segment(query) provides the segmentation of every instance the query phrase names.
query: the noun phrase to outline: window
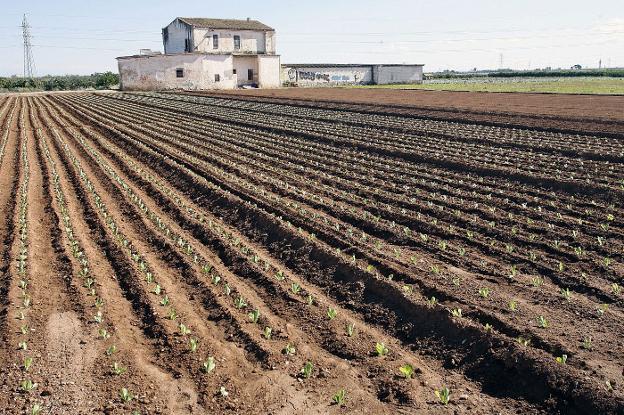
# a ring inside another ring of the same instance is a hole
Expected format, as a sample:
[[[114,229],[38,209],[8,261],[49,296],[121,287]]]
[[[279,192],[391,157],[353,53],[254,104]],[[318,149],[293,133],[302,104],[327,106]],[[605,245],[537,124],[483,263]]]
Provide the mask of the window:
[[[254,77],[254,73],[253,69],[248,69],[248,79],[249,81],[253,81]]]
[[[233,69],[233,73],[232,71],[233,75],[235,75],[237,74],[237,70],[235,69]]]
[[[218,49],[219,47],[219,38],[217,34],[213,34],[212,38],[213,40],[213,49]]]
[[[240,50],[241,46],[241,42],[240,37],[239,35],[235,35],[233,38],[234,44],[234,50]]]
[[[215,82],[220,82],[220,74],[215,74]]]
[[[186,38],[185,41],[185,52],[191,52],[191,43],[190,39]]]
[[[183,78],[184,76],[184,72],[183,68],[177,68],[176,71],[176,77],[179,78]]]

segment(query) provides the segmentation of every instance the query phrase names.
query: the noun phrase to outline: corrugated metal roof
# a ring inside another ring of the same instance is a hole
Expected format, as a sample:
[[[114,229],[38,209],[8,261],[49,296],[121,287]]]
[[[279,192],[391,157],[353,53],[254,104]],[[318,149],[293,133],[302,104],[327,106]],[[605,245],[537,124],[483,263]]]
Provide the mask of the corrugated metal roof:
[[[244,30],[274,31],[274,29],[258,21],[254,20],[223,19],[205,18],[196,18],[178,17],[179,20],[188,24],[194,27],[217,29]]]

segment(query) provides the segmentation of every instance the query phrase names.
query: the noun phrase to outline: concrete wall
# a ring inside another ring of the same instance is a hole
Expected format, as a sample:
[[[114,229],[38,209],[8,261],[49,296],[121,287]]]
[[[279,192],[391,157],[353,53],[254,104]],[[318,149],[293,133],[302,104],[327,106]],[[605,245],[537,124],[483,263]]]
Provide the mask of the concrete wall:
[[[316,66],[294,66],[282,65],[282,82],[289,82],[298,84],[300,86],[334,86],[344,84],[368,84],[372,82],[372,66]]]
[[[118,58],[118,63],[122,90],[129,90],[202,89],[230,89],[235,88],[235,80],[231,72],[233,66],[232,55],[179,54],[177,55],[166,55],[131,57]],[[184,75],[181,79],[175,75],[178,68],[183,69]],[[215,82],[215,74],[219,74],[220,82]]]
[[[281,85],[280,78],[280,56],[274,55],[258,55],[258,62],[259,86],[261,88],[276,88]]]
[[[398,83],[420,83],[423,79],[423,66],[419,65],[376,65],[374,69],[374,83],[380,85]]]
[[[281,68],[281,80],[283,84],[293,83],[303,87],[333,86],[363,84],[417,83],[422,82],[423,76],[423,69],[422,65],[338,65],[334,66],[330,65],[291,65],[283,65]]]

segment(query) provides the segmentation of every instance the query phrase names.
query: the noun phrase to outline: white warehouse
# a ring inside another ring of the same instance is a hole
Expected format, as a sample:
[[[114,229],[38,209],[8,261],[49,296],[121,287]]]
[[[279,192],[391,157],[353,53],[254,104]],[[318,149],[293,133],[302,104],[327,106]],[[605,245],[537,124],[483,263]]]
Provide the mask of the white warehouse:
[[[186,18],[178,17],[162,30],[162,35],[165,54],[153,53],[139,55],[118,57],[121,88],[125,90],[202,89],[231,89],[247,85],[268,88],[280,86],[280,56],[275,54],[275,30],[261,22],[248,19],[244,20],[197,18]]]

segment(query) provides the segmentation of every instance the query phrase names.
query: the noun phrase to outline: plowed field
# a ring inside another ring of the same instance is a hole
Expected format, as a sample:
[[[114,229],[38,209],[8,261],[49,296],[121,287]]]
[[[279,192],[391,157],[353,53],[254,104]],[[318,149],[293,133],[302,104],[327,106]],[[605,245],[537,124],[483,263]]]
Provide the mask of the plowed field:
[[[547,125],[528,116],[516,122],[459,115],[434,116],[387,105],[317,103],[303,100],[166,93],[74,93],[70,94],[0,97],[0,413],[53,414],[344,414],[624,414],[624,142],[616,120],[594,118],[585,132],[579,120],[566,127],[565,117]]]

